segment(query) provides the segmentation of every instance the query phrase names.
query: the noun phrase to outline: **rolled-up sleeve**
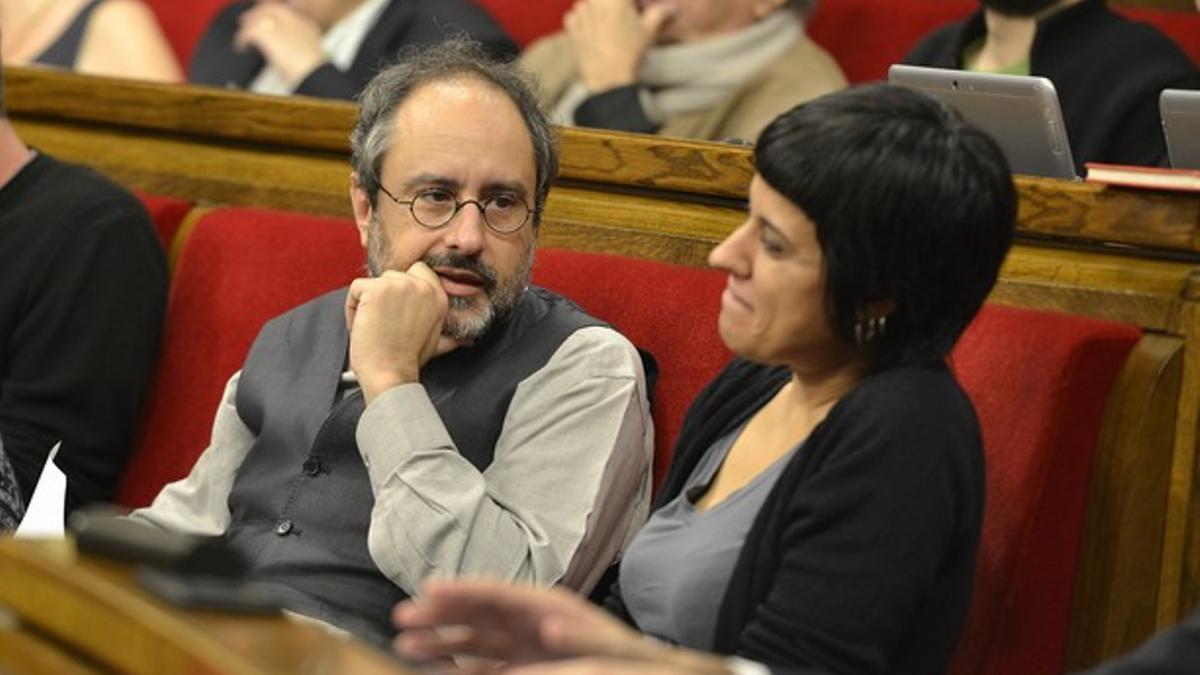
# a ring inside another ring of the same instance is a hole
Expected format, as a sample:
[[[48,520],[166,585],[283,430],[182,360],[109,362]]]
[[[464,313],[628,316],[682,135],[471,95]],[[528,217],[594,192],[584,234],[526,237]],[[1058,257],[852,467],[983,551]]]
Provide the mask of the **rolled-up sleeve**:
[[[517,385],[490,466],[482,473],[459,454],[426,392],[418,383],[387,390],[368,406],[357,428],[357,441],[367,467],[375,499],[368,537],[369,552],[381,571],[411,594],[425,578],[440,576],[482,576],[542,585],[561,583],[587,592],[645,519],[648,510],[653,433],[641,363],[635,348],[609,328],[592,327],[578,330],[562,344],[546,365]]]

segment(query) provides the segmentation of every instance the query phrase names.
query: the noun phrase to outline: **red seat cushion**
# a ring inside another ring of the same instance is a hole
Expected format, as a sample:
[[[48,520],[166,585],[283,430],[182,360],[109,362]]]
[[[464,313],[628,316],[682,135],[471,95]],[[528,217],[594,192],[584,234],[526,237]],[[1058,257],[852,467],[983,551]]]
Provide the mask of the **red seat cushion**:
[[[952,366],[977,408],[983,431],[987,464],[987,500],[975,590],[967,626],[951,672],[960,675],[1051,675],[1063,671],[1071,602],[1083,529],[1089,479],[1107,396],[1131,348],[1140,340],[1140,331],[1134,327],[1075,316],[988,305],[967,330],[953,354]]]
[[[886,80],[889,65],[901,61],[923,36],[938,26],[964,17],[978,8],[978,3],[968,0],[830,0],[818,3],[815,13],[808,22],[807,30],[812,39],[832,54],[851,83]]]
[[[725,274],[713,270],[632,259],[623,257],[558,249],[539,250],[534,270],[534,282],[570,297],[590,313],[610,323],[637,346],[650,352],[658,363],[659,375],[653,395],[652,413],[655,425],[655,486],[662,479],[685,414],[693,398],[732,356],[717,333],[720,296],[725,284]]]
[[[138,192],[136,194],[151,217],[164,250],[169,250],[177,231],[193,205],[190,201]]]
[[[188,0],[184,2],[177,0],[145,0],[155,14],[166,38],[186,72],[195,46],[211,21],[221,9],[232,2],[232,0]]]
[[[566,11],[574,4],[574,0],[540,0],[533,2],[526,0],[477,0],[478,4],[485,8],[492,16],[520,45],[524,46],[541,37],[559,31],[562,26],[562,18]]]
[[[229,208],[212,211],[201,218],[183,246],[172,283],[161,355],[146,410],[143,429],[119,491],[119,502],[130,507],[147,504],[164,484],[186,475],[209,440],[212,419],[227,379],[240,368],[251,343],[265,321],[324,292],[345,285],[360,273],[364,256],[352,221],[242,208]]]

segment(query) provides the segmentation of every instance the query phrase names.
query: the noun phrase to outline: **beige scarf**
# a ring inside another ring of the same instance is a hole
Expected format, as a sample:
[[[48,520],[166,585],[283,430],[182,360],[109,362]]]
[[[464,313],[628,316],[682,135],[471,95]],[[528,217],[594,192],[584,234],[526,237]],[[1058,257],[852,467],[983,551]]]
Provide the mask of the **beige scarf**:
[[[802,21],[792,10],[780,10],[736,33],[697,43],[667,45],[651,48],[642,64],[639,73],[639,96],[643,110],[649,119],[659,124],[674,116],[709,109],[729,95],[742,83],[781,56],[798,41],[805,38]],[[574,125],[574,111],[590,94],[581,81],[575,81],[552,110],[552,121],[564,125]]]

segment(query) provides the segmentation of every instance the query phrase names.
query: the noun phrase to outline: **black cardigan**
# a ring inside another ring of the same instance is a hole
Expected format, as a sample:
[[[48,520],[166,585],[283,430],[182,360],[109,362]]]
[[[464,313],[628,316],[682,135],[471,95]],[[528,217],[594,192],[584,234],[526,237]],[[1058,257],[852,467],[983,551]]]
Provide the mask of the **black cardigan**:
[[[381,67],[395,60],[405,47],[435,43],[452,36],[462,34],[480,42],[490,52],[499,57],[510,57],[516,54],[517,46],[483,9],[468,0],[391,0],[363,41],[348,71],[343,71],[328,62],[317,68],[298,84],[294,94],[352,100]],[[229,5],[216,16],[197,45],[189,69],[188,79],[191,83],[247,88],[264,66],[264,59],[257,50],[235,51],[233,44],[241,15],[253,7],[255,2],[248,0]]]
[[[132,447],[138,412],[156,361],[167,296],[167,270],[163,251],[147,212],[133,195],[91,170],[60,162],[42,153],[0,188],[0,437],[27,502],[53,444],[63,441],[56,463],[68,477],[67,509],[111,500]]]
[[[981,436],[973,407],[948,370],[941,366],[926,368],[898,367],[869,377],[839,401],[788,464],[750,528],[721,605],[714,649],[720,654],[736,654],[779,669],[811,668],[835,674],[930,674],[944,672],[962,628],[970,598],[982,517],[984,474]],[[700,394],[689,410],[666,481],[656,503],[660,507],[676,496],[709,444],[759,410],[790,377],[787,370],[735,360]],[[629,621],[619,595],[619,583],[605,605]]]
[[[1200,75],[1186,54],[1170,39],[1151,26],[1127,20],[1109,10],[1104,0],[1086,0],[1049,16],[1038,24],[1030,59],[1031,74],[1050,78],[1057,90],[1074,159],[1082,176],[1084,161],[1103,162],[1154,166],[1166,164],[1167,154],[1158,111],[1158,97],[1163,88],[1200,88]],[[967,46],[985,37],[986,28],[982,11],[978,11],[962,21],[943,26],[924,38],[904,59],[905,63],[947,68],[962,68],[962,56]]]

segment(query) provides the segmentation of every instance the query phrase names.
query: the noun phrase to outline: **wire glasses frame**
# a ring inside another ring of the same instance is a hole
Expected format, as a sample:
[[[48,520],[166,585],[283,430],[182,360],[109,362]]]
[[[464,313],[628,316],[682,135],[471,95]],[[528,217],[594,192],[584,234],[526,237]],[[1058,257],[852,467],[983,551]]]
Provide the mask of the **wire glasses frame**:
[[[400,200],[381,185],[380,190],[397,205],[407,206],[414,220],[423,227],[437,229],[446,226],[466,204],[472,204],[479,208],[486,227],[499,234],[508,234],[518,231],[529,219],[532,210],[523,200],[513,194],[497,194],[478,200],[470,199],[458,200],[451,191],[441,188],[427,188],[417,191],[410,200]]]

